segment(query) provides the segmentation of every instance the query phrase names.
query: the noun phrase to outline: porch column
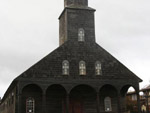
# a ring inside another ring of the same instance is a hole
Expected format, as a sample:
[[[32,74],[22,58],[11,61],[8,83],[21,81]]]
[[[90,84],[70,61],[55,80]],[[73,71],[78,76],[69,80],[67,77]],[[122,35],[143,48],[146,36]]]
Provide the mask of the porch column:
[[[118,113],[122,113],[121,108],[121,95],[119,90],[118,92],[117,98],[118,108]]]
[[[66,97],[66,113],[69,113],[69,94],[67,94]]]
[[[136,94],[137,94],[137,101],[138,113],[141,113],[141,109],[140,100],[139,89]]]
[[[43,113],[46,113],[46,94],[44,92],[42,95],[42,109]]]
[[[21,113],[22,109],[22,105],[21,107],[22,103],[22,95],[23,94],[19,93],[17,95],[17,102],[16,100],[17,108],[18,108],[17,113]]]
[[[99,92],[97,92],[97,99],[96,97],[97,101],[97,113],[100,113],[100,107],[99,96]]]

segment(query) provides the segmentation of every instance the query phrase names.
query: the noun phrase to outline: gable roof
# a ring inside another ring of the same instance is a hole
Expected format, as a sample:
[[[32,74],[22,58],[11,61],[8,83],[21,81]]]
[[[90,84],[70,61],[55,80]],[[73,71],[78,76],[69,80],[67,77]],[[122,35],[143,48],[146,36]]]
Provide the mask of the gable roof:
[[[146,91],[150,90],[150,85],[148,85],[144,86],[141,90],[142,91]]]
[[[139,82],[142,82],[142,80],[138,77],[126,67],[110,54],[100,46],[96,43],[92,43],[76,42],[72,42],[68,41],[62,45],[49,54],[41,60],[26,71],[17,78],[37,78],[52,77],[61,76],[62,74],[62,61],[64,60],[68,60],[70,64],[70,71],[71,69],[70,75],[75,77],[80,74],[78,74],[78,64],[80,60],[84,60],[86,62],[87,68],[87,76],[91,77],[94,76],[95,63],[96,61],[100,61],[102,64],[102,71],[103,75],[102,78],[112,77],[114,78],[127,79],[131,79],[135,80]],[[92,67],[90,66],[91,64],[92,66]]]
[[[96,61],[100,61],[102,64],[102,74],[101,79],[99,79],[95,78],[95,79],[100,80],[110,79],[114,78],[115,79],[134,80],[132,81],[142,82],[142,80],[121,63],[109,53],[104,49],[96,43],[73,42],[72,42],[68,41],[62,45],[46,56],[38,62],[32,66],[27,70],[20,75],[15,79],[13,81],[7,90],[2,100],[2,102],[3,102],[9,93],[16,85],[19,81],[25,78],[26,79],[37,79],[42,78],[46,80],[57,77],[61,77],[62,75],[62,64],[63,60],[68,60],[70,64],[70,75],[68,76],[72,76],[72,80],[73,79],[79,76],[78,71],[79,61],[83,60],[86,62],[87,70],[87,77],[93,79],[93,78],[95,74],[95,63]]]

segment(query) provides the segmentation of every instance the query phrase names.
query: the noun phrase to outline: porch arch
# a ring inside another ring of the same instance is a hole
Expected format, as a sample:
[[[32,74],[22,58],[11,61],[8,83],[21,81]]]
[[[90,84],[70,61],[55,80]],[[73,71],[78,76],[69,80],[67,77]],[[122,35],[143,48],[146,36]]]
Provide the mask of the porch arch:
[[[86,85],[80,84],[82,85],[78,85],[72,88],[69,94],[69,113],[91,113],[92,110],[92,113],[97,113],[96,109],[97,111],[96,95],[97,94],[94,88],[88,85]]]
[[[34,99],[34,111],[37,113],[41,113],[42,111],[42,103],[41,105],[42,99],[42,90],[38,85],[34,84],[29,84],[25,86],[24,86],[22,90],[22,100],[21,98],[22,101],[22,105],[21,103],[22,107],[22,111],[20,112],[24,113],[28,112],[26,111],[27,109],[27,104],[26,106],[27,99],[32,98]]]
[[[58,84],[54,84],[50,86],[49,86],[46,91],[46,113],[65,113],[66,111],[66,105],[65,107],[66,103],[65,105],[66,101],[66,97],[67,93],[66,90],[62,85]]]
[[[117,102],[118,98],[117,90],[113,85],[107,84],[103,85],[99,90],[99,95],[100,109],[101,112],[117,112],[118,110],[118,106],[117,108],[118,104],[118,100]],[[106,104],[105,99],[108,98],[112,101],[109,102],[111,103],[107,103]],[[107,109],[108,105],[109,104],[109,109],[108,107]]]
[[[139,92],[138,88],[134,85],[130,84],[125,84],[125,86],[124,84],[120,90],[120,94],[121,98],[120,96],[120,102],[121,106],[119,107],[121,107],[121,111],[124,112],[128,112],[126,111],[131,110],[130,112],[138,112],[138,110],[140,110],[139,106],[140,108],[139,97]],[[131,97],[131,99],[129,95],[127,98],[127,93],[130,87],[131,87],[135,90],[135,94],[133,95],[131,96]],[[131,107],[126,104],[129,103],[133,104],[134,103],[135,104],[131,106],[134,107],[132,106],[136,107],[135,110],[137,111],[132,111],[133,109],[132,110],[129,108]],[[132,98],[133,98],[132,96],[135,96],[134,97],[134,101],[133,99],[134,102],[132,102]]]

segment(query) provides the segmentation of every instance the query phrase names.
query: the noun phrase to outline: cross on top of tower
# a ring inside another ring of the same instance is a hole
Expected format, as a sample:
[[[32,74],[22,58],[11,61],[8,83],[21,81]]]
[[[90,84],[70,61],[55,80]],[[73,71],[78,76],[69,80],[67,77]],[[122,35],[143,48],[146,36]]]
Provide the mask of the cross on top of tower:
[[[88,0],[64,0],[64,7],[67,7],[72,5],[81,6],[88,6]]]

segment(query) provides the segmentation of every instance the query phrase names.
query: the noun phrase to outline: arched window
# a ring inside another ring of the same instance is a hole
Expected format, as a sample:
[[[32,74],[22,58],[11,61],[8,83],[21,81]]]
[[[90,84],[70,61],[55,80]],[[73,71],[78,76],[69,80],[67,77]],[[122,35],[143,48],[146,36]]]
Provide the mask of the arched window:
[[[111,102],[111,98],[109,97],[105,97],[104,102],[105,107],[105,111],[112,111]]]
[[[78,41],[85,41],[84,37],[85,37],[84,29],[83,28],[79,28],[78,33]]]
[[[65,75],[69,75],[69,62],[66,60],[64,60],[62,64],[62,74]]]
[[[101,75],[102,73],[101,64],[98,60],[95,64],[95,74],[97,75]]]
[[[30,97],[26,99],[26,113],[35,113],[35,102],[33,98]]]
[[[79,64],[79,74],[82,75],[86,75],[86,65],[84,61],[80,61]]]

